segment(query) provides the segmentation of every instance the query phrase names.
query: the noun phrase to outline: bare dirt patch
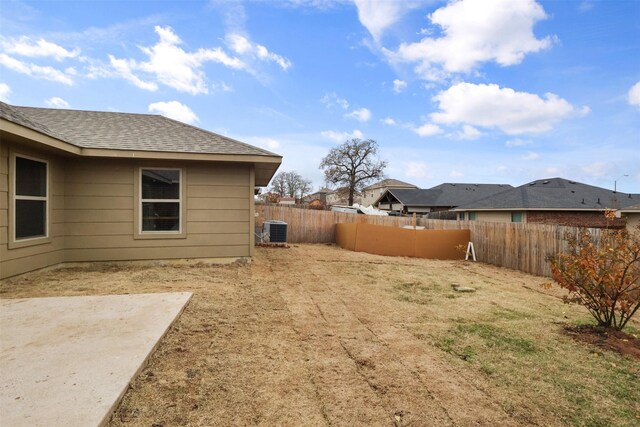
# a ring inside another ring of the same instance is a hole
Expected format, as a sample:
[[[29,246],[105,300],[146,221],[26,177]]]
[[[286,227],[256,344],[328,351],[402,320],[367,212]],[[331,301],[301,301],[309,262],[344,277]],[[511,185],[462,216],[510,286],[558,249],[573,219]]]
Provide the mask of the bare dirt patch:
[[[110,426],[315,425],[433,425],[444,426],[521,425],[636,425],[640,417],[640,372],[636,359],[606,350],[594,358],[591,345],[568,338],[557,325],[585,323],[589,319],[579,307],[563,305],[556,290],[544,291],[539,287],[546,279],[477,263],[385,257],[347,251],[325,245],[293,245],[287,250],[259,247],[252,263],[217,266],[200,265],[134,266],[110,265],[39,272],[3,281],[0,287],[0,298],[45,296],[185,291],[194,293],[192,300],[126,394]],[[450,287],[454,283],[475,288],[475,293],[458,293]]]
[[[589,325],[579,325],[577,326],[566,326],[564,329],[567,334],[578,341],[585,342],[604,349],[615,351],[623,355],[628,355],[640,359],[640,340],[637,336],[620,331],[610,330],[600,327]]]

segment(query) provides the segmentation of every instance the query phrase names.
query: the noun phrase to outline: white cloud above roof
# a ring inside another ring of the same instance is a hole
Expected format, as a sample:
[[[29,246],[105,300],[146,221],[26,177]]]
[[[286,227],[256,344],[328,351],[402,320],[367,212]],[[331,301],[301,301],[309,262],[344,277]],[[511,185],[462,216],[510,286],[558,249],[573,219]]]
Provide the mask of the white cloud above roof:
[[[527,54],[537,52],[551,46],[553,38],[549,36],[538,40],[532,30],[536,22],[548,18],[541,5],[533,0],[497,0],[491,1],[463,0],[452,2],[438,9],[428,16],[431,24],[441,30],[442,37],[426,37],[417,42],[401,44],[396,51],[383,50],[391,62],[407,62],[416,64],[414,69],[417,75],[426,80],[437,81],[447,77],[453,73],[469,73],[485,62],[494,62],[502,66],[508,66],[520,63]]]
[[[39,79],[47,80],[56,82],[71,86],[74,82],[72,77],[75,73],[73,67],[63,71],[50,66],[43,66],[19,60],[4,53],[0,53],[0,64],[16,72]]]
[[[344,117],[353,119],[357,120],[361,122],[366,122],[370,120],[372,116],[372,114],[370,110],[366,108],[362,107],[364,108],[357,109],[345,114]]]
[[[346,132],[342,132],[330,130],[321,132],[321,135],[326,138],[340,143],[356,138],[361,139],[363,138],[363,134],[360,130],[356,129],[350,133]]]
[[[59,97],[51,97],[45,101],[45,104],[51,107],[56,108],[69,108],[69,103],[63,99]]]
[[[629,104],[631,105],[640,107],[640,81],[631,87],[628,93],[627,99]]]
[[[589,110],[587,106],[578,109],[562,98],[549,92],[542,97],[535,94],[524,92],[518,92],[510,88],[502,88],[495,84],[474,84],[465,82],[456,84],[434,96],[433,100],[438,103],[440,111],[431,114],[431,118],[435,123],[449,125],[460,124],[500,130],[509,135],[532,134],[546,132],[552,129],[555,124],[565,118],[587,114]]]
[[[274,62],[284,70],[286,70],[290,68],[292,64],[290,60],[282,56],[269,51],[265,46],[253,43],[245,36],[238,33],[231,33],[226,36],[226,39],[229,46],[236,54],[243,56],[249,56],[264,61],[270,61]]]
[[[0,83],[0,101],[5,102],[9,102],[9,95],[11,91],[10,87],[6,84],[4,83]]]
[[[80,53],[79,49],[69,50],[55,43],[42,39],[34,40],[26,36],[21,36],[14,38],[4,38],[0,39],[0,44],[4,52],[8,53],[32,58],[37,57],[51,57],[57,61],[61,61],[68,58],[76,58]]]
[[[399,79],[395,79],[393,82],[393,89],[394,93],[399,93],[403,91],[407,86],[407,82]]]
[[[148,106],[148,111],[152,113],[157,113],[169,118],[189,124],[197,123],[199,119],[195,113],[187,106],[177,101],[170,101],[168,102],[159,102],[153,103]]]
[[[427,137],[436,135],[443,132],[439,126],[432,123],[426,123],[421,126],[417,127],[412,127],[413,132],[422,137]]]
[[[361,23],[369,32],[375,41],[379,41],[385,30],[397,22],[405,12],[413,7],[412,2],[405,0],[396,1],[384,0],[353,0],[358,10],[358,17]]]

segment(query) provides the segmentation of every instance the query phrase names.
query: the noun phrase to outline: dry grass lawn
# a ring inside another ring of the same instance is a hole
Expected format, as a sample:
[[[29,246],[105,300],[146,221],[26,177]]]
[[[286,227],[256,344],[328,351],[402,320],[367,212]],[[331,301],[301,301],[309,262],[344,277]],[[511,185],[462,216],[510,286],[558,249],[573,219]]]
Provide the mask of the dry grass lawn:
[[[108,265],[37,272],[1,282],[1,298],[187,291],[195,295],[128,392],[111,421],[110,426],[317,425],[433,425],[441,426],[516,425],[636,426],[640,424],[640,363],[635,359],[575,341],[562,332],[562,327],[591,321],[581,308],[562,304],[559,290],[546,291],[539,286],[545,279],[477,263],[385,257],[347,251],[324,245],[297,245],[289,249],[258,248],[252,263],[217,266],[126,266]],[[457,293],[451,289],[452,282],[478,289],[476,293]],[[638,321],[628,330],[638,335]]]

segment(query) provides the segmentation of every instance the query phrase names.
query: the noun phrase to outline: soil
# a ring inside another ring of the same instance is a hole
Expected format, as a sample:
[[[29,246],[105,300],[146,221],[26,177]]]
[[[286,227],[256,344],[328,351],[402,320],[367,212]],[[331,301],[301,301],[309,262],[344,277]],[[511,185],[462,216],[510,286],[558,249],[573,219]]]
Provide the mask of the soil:
[[[640,359],[640,339],[635,335],[629,334],[622,331],[618,331],[596,326],[588,325],[581,325],[577,326],[566,326],[564,329],[567,334],[577,341],[588,343],[603,349],[615,351],[623,355],[628,355]]]
[[[35,272],[1,282],[0,298],[190,291],[192,299],[126,393],[108,426],[231,426],[235,425],[466,426],[568,425],[571,416],[581,417],[583,411],[565,397],[567,388],[557,389],[554,378],[540,377],[573,357],[582,357],[583,350],[577,343],[551,331],[558,322],[576,322],[582,314],[580,308],[563,305],[554,289],[547,293],[540,286],[546,279],[478,263],[386,257],[346,251],[329,245],[292,245],[287,249],[258,247],[252,261],[225,265],[159,264],[154,266],[103,264]],[[482,341],[469,362],[444,349],[442,337],[473,338],[467,331],[479,331]],[[580,372],[562,384],[577,381],[576,391],[589,390],[588,376]],[[536,341],[539,353],[533,353],[519,341],[506,333]],[[630,403],[607,401],[602,413],[612,413]],[[476,288],[474,293],[455,293],[450,286],[455,283]],[[486,366],[473,365],[480,356],[487,360]],[[581,396],[586,405],[592,405],[591,395]],[[629,397],[640,401],[632,386]],[[640,402],[634,407],[640,415]]]

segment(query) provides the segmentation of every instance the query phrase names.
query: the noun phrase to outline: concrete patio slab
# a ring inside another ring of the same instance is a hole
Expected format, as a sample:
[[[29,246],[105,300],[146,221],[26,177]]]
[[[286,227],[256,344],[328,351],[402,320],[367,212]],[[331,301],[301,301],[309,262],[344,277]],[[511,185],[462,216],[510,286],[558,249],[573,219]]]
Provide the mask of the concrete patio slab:
[[[0,300],[0,426],[98,426],[106,423],[132,379],[137,374],[160,340],[191,298],[191,293],[152,294]]]

